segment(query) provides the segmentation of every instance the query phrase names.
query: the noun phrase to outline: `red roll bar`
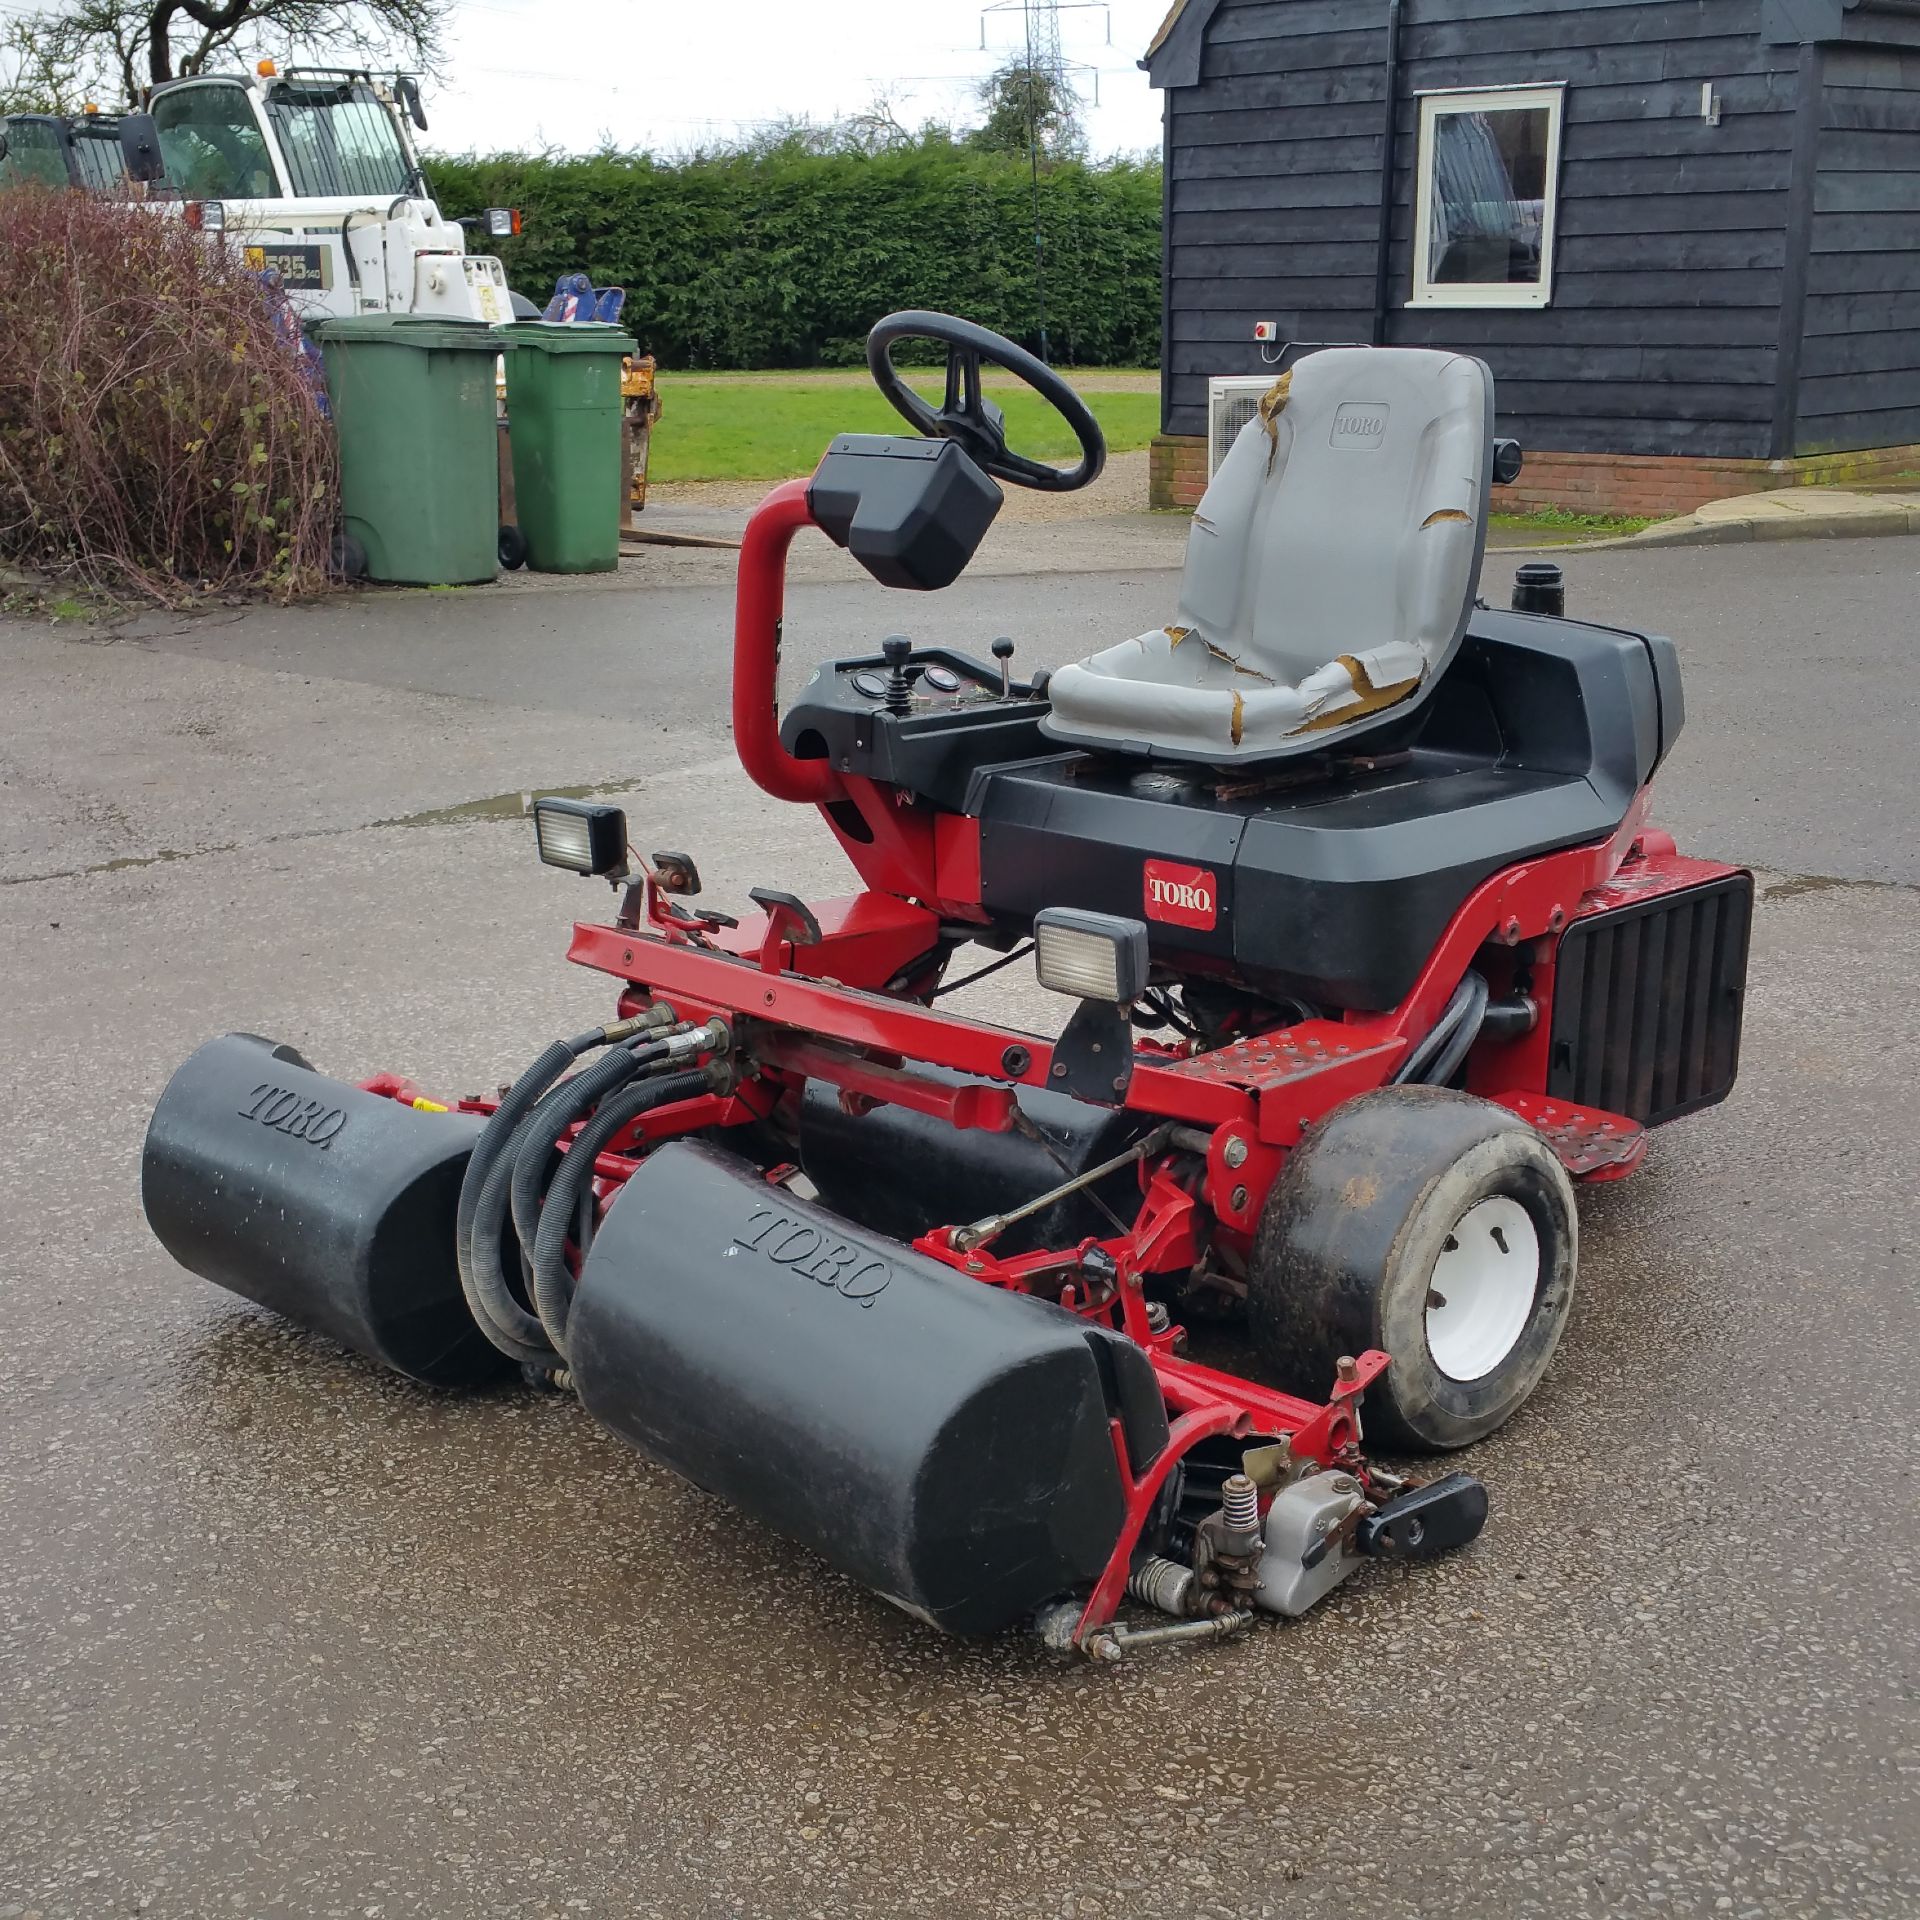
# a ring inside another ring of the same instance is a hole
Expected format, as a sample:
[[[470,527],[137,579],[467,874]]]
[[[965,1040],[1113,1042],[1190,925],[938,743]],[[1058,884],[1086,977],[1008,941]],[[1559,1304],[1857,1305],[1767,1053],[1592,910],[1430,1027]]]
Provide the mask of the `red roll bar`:
[[[814,804],[842,796],[844,790],[827,761],[800,761],[788,753],[779,740],[777,677],[783,612],[786,557],[795,534],[816,524],[808,507],[808,479],[795,479],[778,485],[757,508],[747,525],[738,562],[732,708],[735,748],[742,767],[758,786],[777,799]]]

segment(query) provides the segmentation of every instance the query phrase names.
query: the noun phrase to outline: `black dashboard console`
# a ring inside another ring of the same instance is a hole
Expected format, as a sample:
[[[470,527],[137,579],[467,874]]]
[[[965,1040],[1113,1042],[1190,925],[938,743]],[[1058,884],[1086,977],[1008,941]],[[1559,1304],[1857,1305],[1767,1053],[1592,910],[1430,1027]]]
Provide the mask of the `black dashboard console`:
[[[1004,500],[1000,487],[953,440],[884,435],[844,434],[835,438],[812,478],[807,499],[814,520],[833,541],[850,552],[877,581],[888,587],[925,591],[948,587],[969,564]]]
[[[964,810],[977,769],[1056,752],[1038,729],[1048,704],[1032,687],[1007,675],[1004,685],[1000,668],[950,648],[913,649],[904,696],[896,693],[891,665],[883,654],[832,662],[818,669],[782,718],[781,744],[797,759],[827,759],[840,771],[898,786],[957,812]]]

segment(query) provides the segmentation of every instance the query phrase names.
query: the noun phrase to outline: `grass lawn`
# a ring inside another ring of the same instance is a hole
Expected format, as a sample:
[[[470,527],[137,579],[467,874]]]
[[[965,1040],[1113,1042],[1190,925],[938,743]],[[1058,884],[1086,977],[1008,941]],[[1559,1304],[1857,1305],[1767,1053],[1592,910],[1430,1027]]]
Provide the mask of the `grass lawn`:
[[[1569,543],[1592,539],[1631,536],[1654,524],[1658,517],[1616,516],[1576,513],[1561,509],[1547,508],[1530,513],[1494,513],[1491,517],[1491,526],[1502,530],[1564,536]]]
[[[778,480],[811,472],[836,432],[911,432],[861,371],[841,380],[823,380],[820,375],[768,376],[662,374],[659,382],[664,411],[652,440],[648,477],[654,482]],[[1053,410],[1028,390],[990,383],[993,399],[1006,413],[1009,443],[1015,451],[1064,464],[1077,444]],[[1158,391],[1091,391],[1085,395],[1115,453],[1144,448],[1159,425]],[[937,404],[942,390],[937,377],[911,383]]]

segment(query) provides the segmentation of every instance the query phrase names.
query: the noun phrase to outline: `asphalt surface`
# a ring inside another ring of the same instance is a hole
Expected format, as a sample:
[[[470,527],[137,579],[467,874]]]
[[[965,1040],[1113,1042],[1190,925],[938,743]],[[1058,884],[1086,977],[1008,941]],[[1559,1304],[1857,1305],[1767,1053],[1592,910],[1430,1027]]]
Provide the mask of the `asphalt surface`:
[[[677,561],[648,590],[376,595],[336,608],[89,633],[0,622],[0,1165],[0,1920],[159,1916],[1411,1915],[1906,1915],[1920,1908],[1920,1562],[1911,1438],[1920,1408],[1913,1150],[1920,1123],[1920,840],[1913,803],[1920,539],[1566,558],[1575,612],[1663,626],[1681,639],[1692,716],[1658,806],[1687,849],[1762,867],[1743,1079],[1727,1105],[1664,1133],[1639,1178],[1584,1196],[1582,1294],[1554,1372],[1524,1414],[1467,1461],[1492,1487],[1495,1516],[1475,1549],[1435,1567],[1366,1570],[1307,1622],[1104,1671],[1057,1663],[1024,1641],[945,1642],[655,1470],[558,1398],[421,1392],[180,1273],[146,1235],[136,1189],[143,1121],[177,1060],[226,1027],[280,1036],[346,1076],[392,1066],[448,1092],[496,1080],[607,1007],[601,983],[561,963],[568,920],[605,912],[605,892],[538,867],[517,805],[523,789],[602,785],[625,795],[642,844],[691,848],[719,905],[766,881],[818,893],[848,884],[818,825],[750,790],[726,757],[726,591]],[[1048,664],[1169,616],[1174,577],[1154,570],[979,578],[924,602],[891,601],[822,565],[789,596],[789,672],[898,628]],[[1030,987],[975,1004],[1037,1015]]]

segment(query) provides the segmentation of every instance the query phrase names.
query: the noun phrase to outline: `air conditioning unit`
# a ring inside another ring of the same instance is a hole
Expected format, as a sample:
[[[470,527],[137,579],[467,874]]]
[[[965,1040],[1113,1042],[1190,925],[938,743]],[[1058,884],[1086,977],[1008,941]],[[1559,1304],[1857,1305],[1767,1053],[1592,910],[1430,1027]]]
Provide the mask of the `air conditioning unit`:
[[[1243,427],[1255,417],[1259,402],[1273,386],[1276,374],[1211,377],[1208,384],[1208,475],[1210,480]]]

